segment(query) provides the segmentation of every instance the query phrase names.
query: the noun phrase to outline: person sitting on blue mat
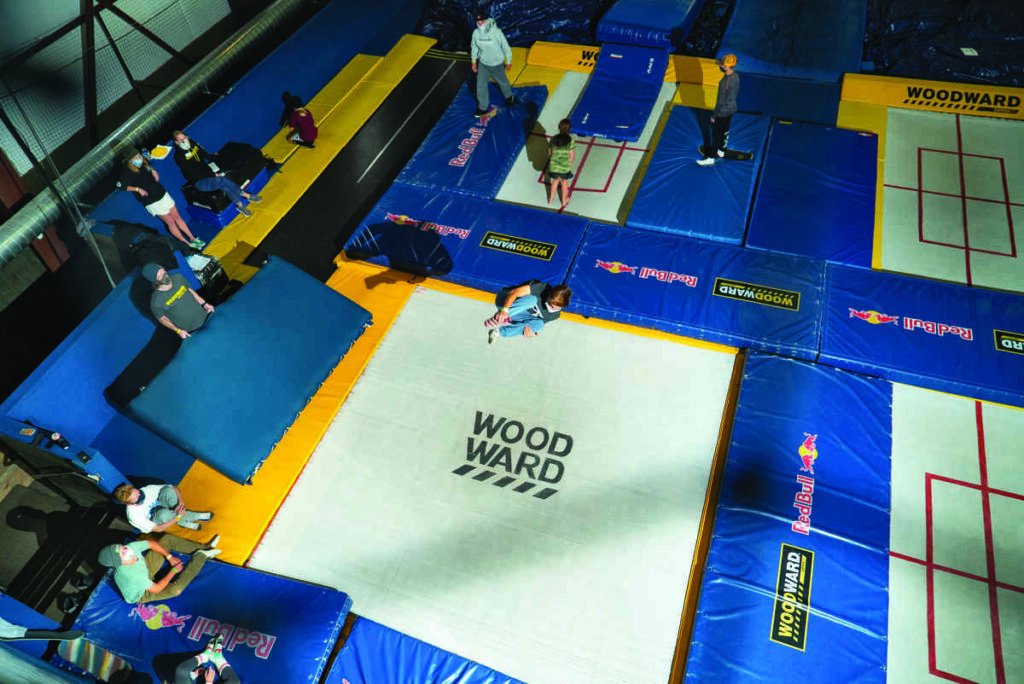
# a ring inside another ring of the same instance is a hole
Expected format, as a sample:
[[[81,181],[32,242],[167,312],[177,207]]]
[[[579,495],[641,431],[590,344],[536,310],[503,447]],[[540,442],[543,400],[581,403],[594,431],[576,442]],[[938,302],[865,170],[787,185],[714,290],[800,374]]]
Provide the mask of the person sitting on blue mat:
[[[153,283],[154,290],[150,302],[151,311],[155,319],[183,339],[189,338],[191,333],[200,328],[215,309],[212,305],[205,301],[191,288],[186,280],[179,273],[169,274],[158,264],[149,263],[142,267],[141,272],[142,276]]]
[[[485,10],[478,10],[475,16],[476,26],[471,39],[471,59],[473,72],[477,74],[476,89],[477,108],[474,116],[481,117],[490,112],[489,82],[492,78],[498,86],[501,93],[505,98],[504,106],[512,105],[514,100],[510,83],[506,72],[511,69],[512,53],[504,34]]]
[[[125,167],[115,186],[119,189],[130,192],[144,207],[150,215],[158,217],[165,225],[170,235],[193,248],[201,250],[205,243],[194,236],[180,214],[172,197],[159,181],[159,175],[139,151],[133,148],[128,148],[123,152]]]
[[[734,54],[727,54],[719,60],[719,68],[724,74],[719,82],[715,106],[711,118],[711,147],[707,151],[707,156],[696,163],[703,165],[710,165],[715,163],[718,158],[724,157],[723,150],[727,148],[728,134],[732,117],[737,110],[737,101],[739,89],[739,76],[734,70],[738,60]]]
[[[124,482],[116,488],[113,493],[115,499],[126,506],[126,513],[129,523],[141,533],[163,532],[175,524],[184,528],[196,530],[201,529],[201,522],[210,520],[214,515],[207,511],[193,511],[186,508],[180,490],[175,486],[168,484],[154,484],[136,488]]]
[[[223,634],[217,634],[209,640],[203,652],[189,658],[178,665],[175,671],[175,677],[174,684],[211,683],[216,681],[219,674],[221,684],[240,684],[241,680],[226,660],[222,651],[224,638]]]
[[[198,573],[207,559],[218,555],[222,552],[217,547],[219,535],[214,536],[210,542],[204,545],[165,533],[159,536],[157,540],[138,541],[125,544],[112,544],[105,547],[98,554],[99,563],[114,570],[113,579],[123,599],[129,603],[144,603],[171,598],[180,595],[189,583]],[[189,561],[184,565],[171,551],[190,555]],[[170,568],[159,581],[156,577],[166,561],[170,564]]]
[[[545,325],[559,319],[561,310],[569,305],[572,293],[570,288],[562,284],[553,286],[535,279],[518,286],[505,288],[498,293],[496,300],[499,310],[483,323],[488,330],[488,344],[492,344],[500,337],[534,337],[540,334]]]
[[[242,199],[257,203],[263,199],[259,196],[244,192],[237,184],[225,177],[224,173],[209,166],[215,157],[181,131],[174,131],[173,137],[176,148],[174,158],[184,178],[201,191],[208,192],[219,190],[225,193],[244,216],[251,216],[251,211],[243,204]]]

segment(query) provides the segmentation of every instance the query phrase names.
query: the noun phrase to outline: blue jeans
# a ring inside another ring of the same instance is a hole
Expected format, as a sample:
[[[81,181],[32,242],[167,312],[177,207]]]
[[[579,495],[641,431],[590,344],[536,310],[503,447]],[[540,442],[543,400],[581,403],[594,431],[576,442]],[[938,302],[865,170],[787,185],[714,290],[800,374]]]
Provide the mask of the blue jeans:
[[[522,336],[525,328],[529,326],[536,335],[540,333],[544,325],[544,321],[530,313],[530,309],[542,305],[537,297],[533,295],[526,295],[515,300],[509,308],[510,321],[498,329],[501,337],[509,337]]]
[[[200,191],[209,192],[219,190],[225,193],[229,198],[232,203],[237,204],[242,202],[241,195],[242,191],[238,185],[224,177],[219,177],[215,176],[198,180],[195,185]]]

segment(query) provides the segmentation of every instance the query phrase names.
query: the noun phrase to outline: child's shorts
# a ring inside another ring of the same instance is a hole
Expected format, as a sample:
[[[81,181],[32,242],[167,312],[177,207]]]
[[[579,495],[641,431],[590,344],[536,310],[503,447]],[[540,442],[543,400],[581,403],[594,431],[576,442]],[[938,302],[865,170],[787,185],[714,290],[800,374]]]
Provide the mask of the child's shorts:
[[[549,176],[551,180],[558,179],[562,179],[567,180],[573,178],[573,173],[570,171],[563,173],[549,172]]]

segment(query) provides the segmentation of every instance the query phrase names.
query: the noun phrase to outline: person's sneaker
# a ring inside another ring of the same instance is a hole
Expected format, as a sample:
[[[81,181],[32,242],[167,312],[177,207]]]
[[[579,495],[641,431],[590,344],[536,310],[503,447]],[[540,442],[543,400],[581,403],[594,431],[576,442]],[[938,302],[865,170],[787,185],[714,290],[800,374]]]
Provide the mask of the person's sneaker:
[[[718,158],[724,158],[725,154],[724,150],[723,149],[719,149],[716,153]]]
[[[182,519],[177,522],[178,525],[184,528],[195,530],[200,530],[201,527],[200,523],[193,520]]]
[[[189,246],[193,248],[198,250],[202,250],[206,246],[206,242],[198,238],[194,238],[189,242]]]
[[[498,314],[497,314],[485,320],[484,325],[487,328],[498,328],[501,324],[498,318]]]
[[[485,110],[478,108],[477,108],[474,113],[475,118],[476,117],[481,117],[487,114],[489,110]]]
[[[218,634],[210,638],[204,650],[204,654],[207,654],[223,650],[222,649],[224,638],[223,634],[218,633]]]
[[[513,96],[509,96],[511,97],[506,98],[504,102],[504,106],[506,107],[511,106],[515,103],[515,97]]]
[[[220,539],[220,535],[216,534],[207,545],[207,548],[212,549],[217,548]]]
[[[210,558],[216,557],[222,553],[222,549],[218,549],[200,549],[194,553]]]
[[[73,581],[73,585],[76,589],[83,590],[90,588],[94,584],[94,579],[89,575],[82,573],[78,573]]]
[[[248,200],[250,202],[254,203],[258,203],[262,201],[262,197],[259,195],[254,195],[250,194]]]
[[[194,511],[188,510],[185,515],[186,519],[200,521],[207,521],[213,518],[213,512],[203,511]]]
[[[84,597],[80,594],[74,594],[72,595],[66,595],[61,598],[58,605],[60,610],[66,614],[71,613],[78,609],[84,602]]]
[[[500,336],[497,328],[493,328],[488,331],[488,344],[493,344]]]
[[[247,217],[251,217],[252,213],[247,207],[243,206],[239,206],[239,213]]]
[[[716,158],[705,158],[697,161],[697,165],[708,166],[713,164],[716,162]]]

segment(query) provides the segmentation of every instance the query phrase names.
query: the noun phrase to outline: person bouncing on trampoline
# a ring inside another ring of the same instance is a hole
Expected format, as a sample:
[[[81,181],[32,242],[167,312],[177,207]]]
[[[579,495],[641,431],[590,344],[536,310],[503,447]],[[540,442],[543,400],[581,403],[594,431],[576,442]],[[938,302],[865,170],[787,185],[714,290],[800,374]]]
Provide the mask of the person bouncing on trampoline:
[[[488,344],[492,344],[500,337],[534,337],[540,334],[545,325],[558,319],[562,310],[569,305],[572,293],[568,286],[561,284],[554,286],[535,279],[517,286],[505,288],[499,292],[495,300],[499,310],[483,323],[488,330]]]
[[[104,547],[98,554],[99,563],[114,570],[113,579],[123,599],[129,603],[144,603],[171,598],[180,595],[209,558],[219,555],[222,551],[216,547],[219,541],[218,534],[207,544],[203,545],[165,533],[156,540],[137,541],[126,544],[114,544]],[[186,565],[170,552],[174,551],[191,555]],[[155,580],[165,561],[171,566],[160,580]]]
[[[498,110],[490,107],[489,92],[489,80],[494,80],[505,99],[504,106],[509,106],[515,103],[507,73],[511,68],[512,52],[502,31],[497,26],[486,10],[480,10],[475,13],[476,28],[473,32],[471,40],[471,53],[472,71],[477,75],[476,84],[477,108],[475,112],[476,118],[494,114]]]
[[[205,323],[207,318],[215,309],[212,305],[202,299],[179,273],[169,274],[157,264],[149,263],[142,267],[141,275],[153,283],[154,290],[150,302],[151,312],[158,322],[174,332],[184,340]]]
[[[548,152],[549,160],[548,173],[550,182],[549,205],[553,203],[557,195],[557,190],[560,185],[562,189],[562,198],[561,209],[565,208],[569,201],[570,193],[569,180],[573,177],[572,169],[575,153],[575,142],[569,133],[571,129],[571,120],[565,117],[558,124],[559,132],[550,139]]]
[[[141,533],[163,532],[175,524],[184,528],[196,530],[202,529],[200,522],[210,520],[214,515],[210,512],[193,511],[186,508],[179,489],[175,486],[167,484],[155,484],[136,488],[125,482],[114,489],[114,497],[118,502],[126,505],[126,512],[129,523]]]
[[[222,652],[224,638],[223,634],[217,634],[209,640],[203,652],[189,658],[178,665],[175,671],[174,684],[212,683],[216,681],[219,674],[221,684],[240,684],[241,680],[232,667],[226,660]]]
[[[727,54],[718,60],[719,69],[724,73],[719,81],[716,102],[711,118],[711,149],[703,150],[705,157],[696,163],[705,166],[714,164],[718,159],[726,156],[725,151],[727,146],[730,125],[732,117],[737,110],[737,101],[739,90],[739,75],[734,71],[738,60],[734,54]]]

